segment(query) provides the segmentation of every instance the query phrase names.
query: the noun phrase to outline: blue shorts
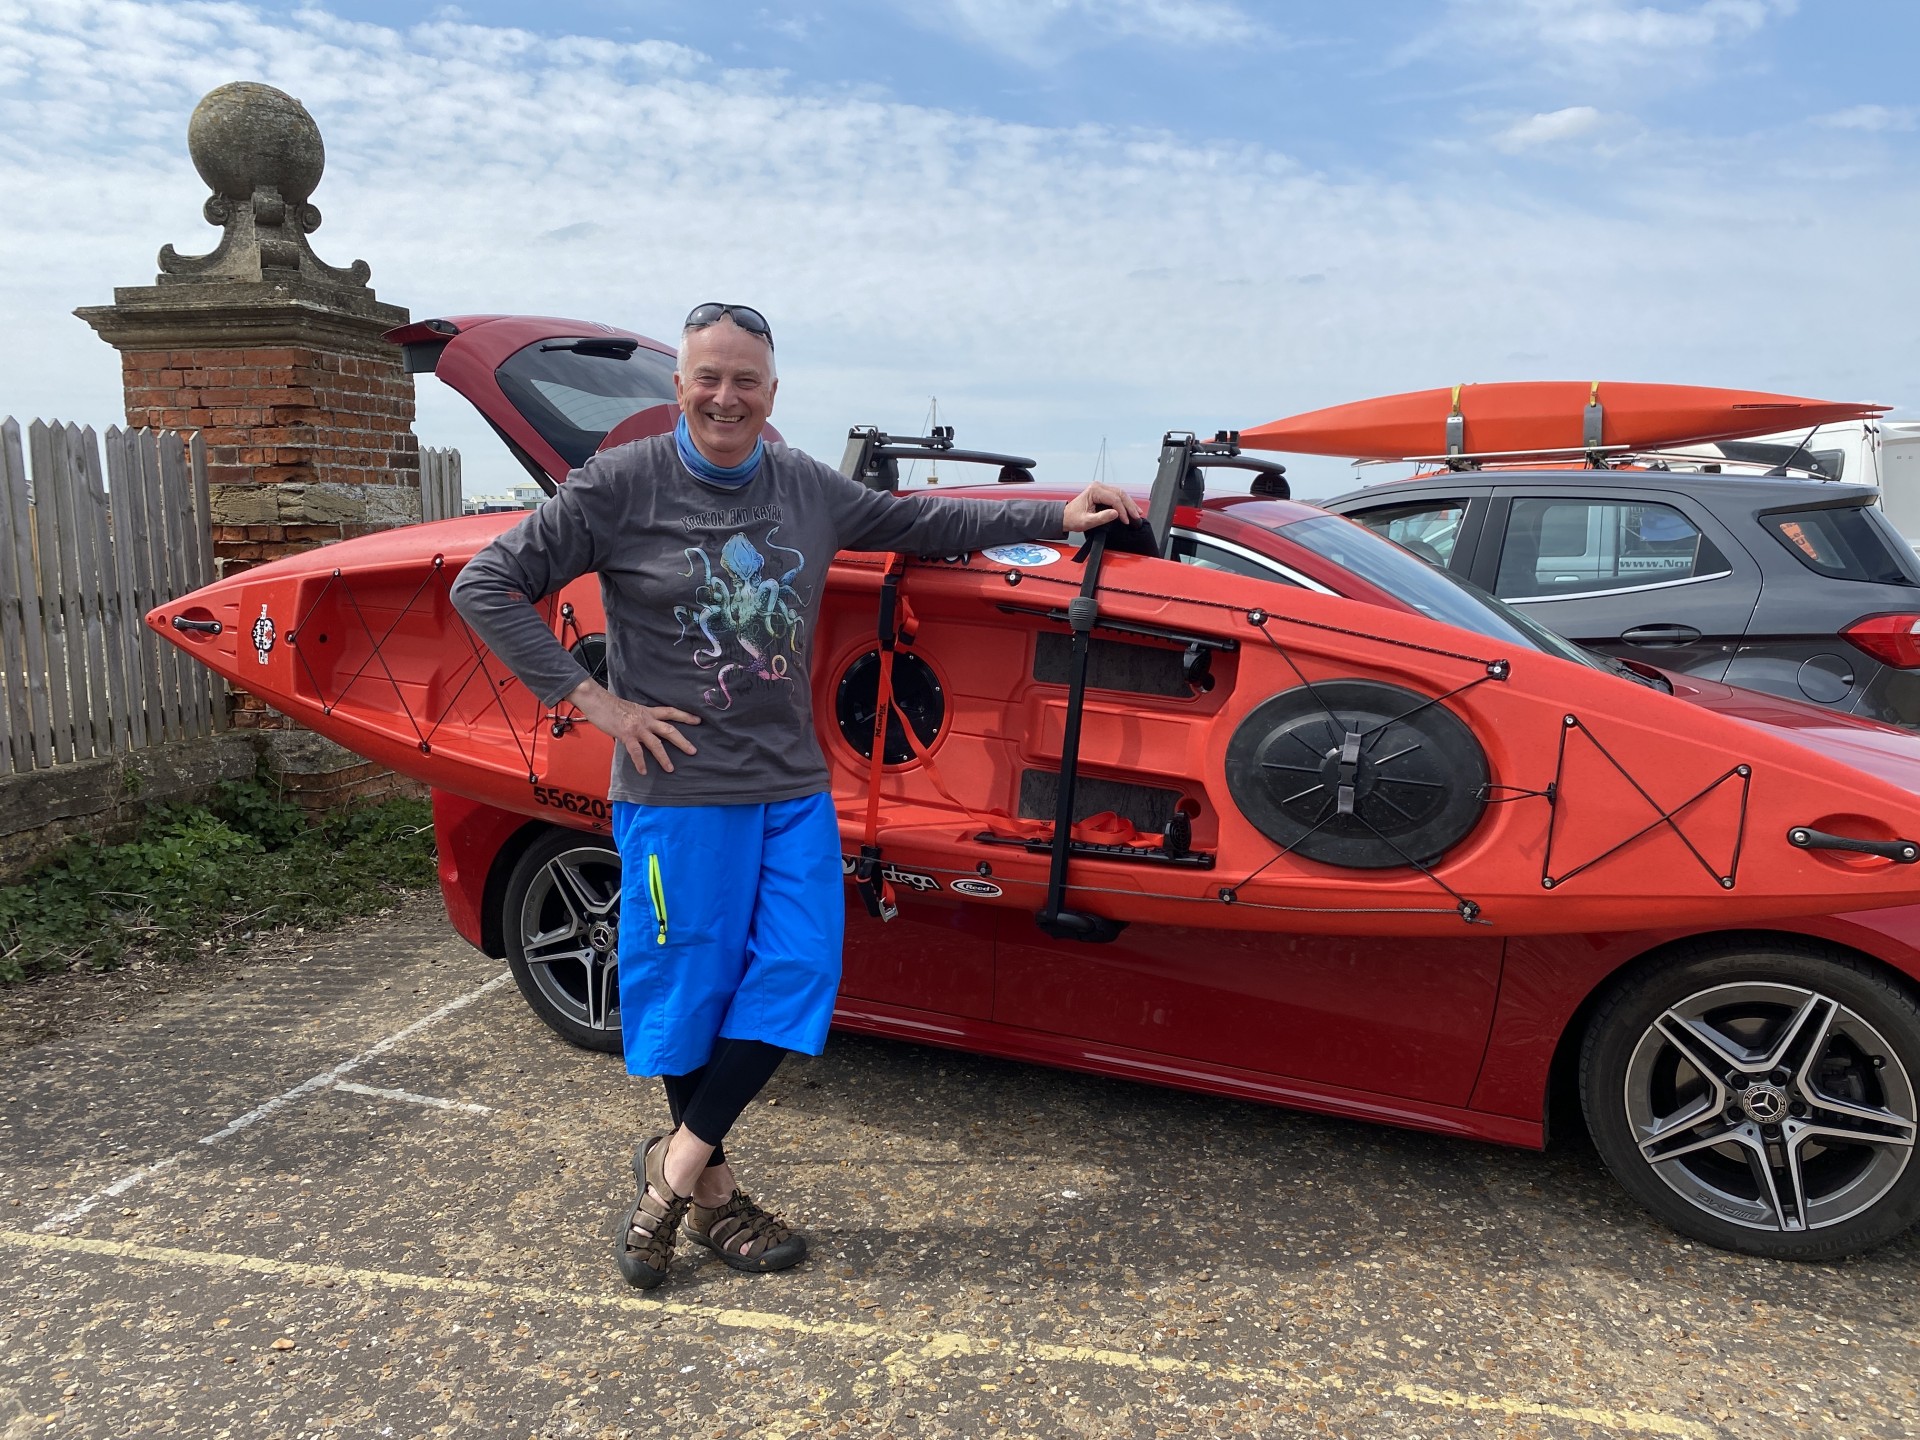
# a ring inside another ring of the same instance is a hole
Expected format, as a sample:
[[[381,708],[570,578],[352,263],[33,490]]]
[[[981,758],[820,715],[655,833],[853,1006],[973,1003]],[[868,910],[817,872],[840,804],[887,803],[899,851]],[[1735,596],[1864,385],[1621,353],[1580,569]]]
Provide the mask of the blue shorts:
[[[645,806],[615,801],[612,832],[623,862],[618,968],[625,1061],[631,1075],[681,1075],[705,1065],[717,1037],[750,1039],[817,1056],[824,1046],[840,977],[845,905],[838,826],[830,795],[825,793],[777,803],[690,807]]]

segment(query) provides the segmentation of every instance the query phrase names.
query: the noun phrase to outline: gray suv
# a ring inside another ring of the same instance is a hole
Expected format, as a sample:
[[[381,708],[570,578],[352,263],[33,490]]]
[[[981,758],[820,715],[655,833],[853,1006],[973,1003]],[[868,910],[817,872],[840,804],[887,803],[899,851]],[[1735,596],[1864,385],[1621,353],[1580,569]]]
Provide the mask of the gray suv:
[[[1444,471],[1354,491],[1324,503],[1516,606],[1557,633],[1600,651],[1700,677],[1813,702],[1873,719],[1920,727],[1920,561],[1880,510],[1874,488],[1798,478],[1673,471],[1669,470]]]

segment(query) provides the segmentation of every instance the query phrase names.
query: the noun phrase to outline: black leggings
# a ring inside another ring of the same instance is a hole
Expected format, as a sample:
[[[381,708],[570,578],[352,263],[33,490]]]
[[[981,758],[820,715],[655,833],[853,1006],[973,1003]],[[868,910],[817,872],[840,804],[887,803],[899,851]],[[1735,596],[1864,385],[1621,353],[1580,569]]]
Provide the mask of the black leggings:
[[[742,1112],[772,1076],[787,1052],[784,1048],[753,1040],[722,1038],[716,1041],[707,1064],[683,1076],[661,1076],[674,1125],[683,1126],[702,1142],[714,1145],[709,1167],[726,1163],[721,1143]]]

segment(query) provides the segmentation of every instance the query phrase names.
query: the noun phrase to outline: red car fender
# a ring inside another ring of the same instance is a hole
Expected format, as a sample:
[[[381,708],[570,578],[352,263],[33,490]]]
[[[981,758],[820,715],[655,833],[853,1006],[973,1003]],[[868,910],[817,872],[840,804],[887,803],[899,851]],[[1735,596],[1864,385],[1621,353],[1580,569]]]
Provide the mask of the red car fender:
[[[506,955],[505,940],[497,919],[497,895],[521,850],[546,826],[540,821],[435,788],[432,797],[440,886],[448,917],[456,932],[484,953],[499,959]]]

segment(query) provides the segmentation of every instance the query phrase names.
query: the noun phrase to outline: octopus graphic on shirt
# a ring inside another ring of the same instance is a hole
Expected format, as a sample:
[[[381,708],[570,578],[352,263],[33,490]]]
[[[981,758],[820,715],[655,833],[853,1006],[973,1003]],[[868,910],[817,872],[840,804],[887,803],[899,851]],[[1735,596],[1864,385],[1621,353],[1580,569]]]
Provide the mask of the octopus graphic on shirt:
[[[682,573],[695,580],[692,602],[673,607],[681,642],[694,644],[694,664],[713,673],[713,684],[702,693],[707,704],[729,711],[739,697],[756,686],[790,683],[794,677],[794,659],[800,656],[807,599],[793,584],[807,566],[803,552],[777,543],[778,525],[764,536],[765,549],[794,557],[790,569],[770,561],[744,532],[735,531],[722,545],[717,567],[705,547],[685,547],[689,567]]]

